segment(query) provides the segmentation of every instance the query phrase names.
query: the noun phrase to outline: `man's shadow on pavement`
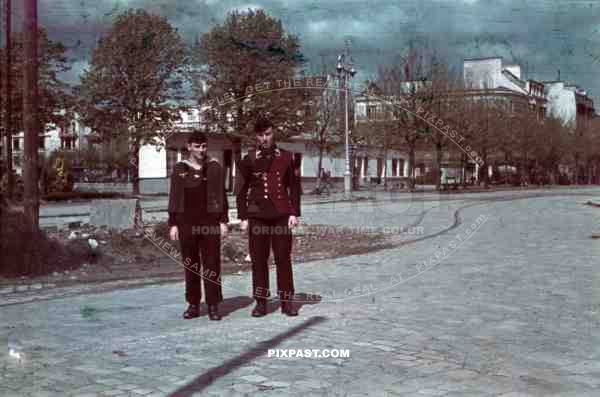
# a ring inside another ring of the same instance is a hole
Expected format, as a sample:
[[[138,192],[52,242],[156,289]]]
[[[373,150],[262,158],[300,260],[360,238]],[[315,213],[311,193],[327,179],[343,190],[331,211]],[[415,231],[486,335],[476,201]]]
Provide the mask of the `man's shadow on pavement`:
[[[295,296],[294,305],[299,312],[304,305],[312,305],[320,303],[322,299],[321,295],[301,293],[294,294],[294,298]],[[273,299],[268,301],[267,306],[267,314],[273,313],[279,310],[281,306],[281,301],[278,299]]]
[[[223,318],[224,318],[236,311],[250,306],[255,302],[250,296],[238,296],[224,299],[219,305],[219,312]],[[295,307],[299,310],[305,305],[312,305],[320,303],[322,299],[321,296],[314,294],[299,293],[294,295],[296,299],[294,302]],[[267,306],[267,314],[273,313],[279,310],[281,306],[281,301],[278,299],[273,299],[268,301]],[[207,316],[208,312],[206,305],[202,304],[200,310],[200,317]]]
[[[224,299],[219,305],[219,311],[220,315],[224,318],[236,311],[244,308],[249,306],[253,303],[253,299],[248,296],[235,296],[237,297],[228,298]],[[200,317],[207,316],[208,312],[206,305],[201,305],[200,313]]]

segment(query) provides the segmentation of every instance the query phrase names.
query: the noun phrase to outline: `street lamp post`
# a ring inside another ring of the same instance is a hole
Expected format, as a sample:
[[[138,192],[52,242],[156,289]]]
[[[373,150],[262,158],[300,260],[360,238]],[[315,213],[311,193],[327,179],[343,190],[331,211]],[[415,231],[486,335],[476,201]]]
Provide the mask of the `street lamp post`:
[[[346,199],[351,198],[352,178],[350,164],[349,141],[348,114],[348,86],[349,79],[355,75],[356,71],[352,65],[352,61],[349,56],[349,51],[347,45],[345,53],[338,56],[338,60],[336,68],[338,74],[338,78],[342,80],[345,91],[345,162],[344,185],[344,195]]]

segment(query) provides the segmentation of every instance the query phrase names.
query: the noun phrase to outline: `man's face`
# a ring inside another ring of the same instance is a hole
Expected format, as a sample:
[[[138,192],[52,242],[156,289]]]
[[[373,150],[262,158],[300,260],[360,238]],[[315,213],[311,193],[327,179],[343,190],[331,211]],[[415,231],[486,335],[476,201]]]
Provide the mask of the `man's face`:
[[[207,150],[207,144],[208,143],[205,142],[201,143],[188,143],[187,147],[191,158],[199,162],[203,160],[206,156]]]
[[[256,135],[257,145],[259,150],[267,149],[268,148],[272,146],[273,142],[273,136],[272,127],[270,127],[266,130],[261,132],[257,132]]]

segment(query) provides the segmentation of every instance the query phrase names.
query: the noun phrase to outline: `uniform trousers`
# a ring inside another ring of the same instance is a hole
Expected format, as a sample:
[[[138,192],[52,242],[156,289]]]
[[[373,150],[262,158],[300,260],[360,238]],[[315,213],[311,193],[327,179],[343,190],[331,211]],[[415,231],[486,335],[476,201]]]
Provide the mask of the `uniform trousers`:
[[[271,295],[269,291],[269,272],[268,261],[271,249],[273,249],[274,259],[276,266],[278,295],[281,300],[292,300],[294,293],[294,288],[291,257],[292,241],[292,235],[291,230],[288,226],[288,215],[271,219],[261,218],[249,218],[249,245],[253,274],[253,295],[257,302],[264,303]]]
[[[182,227],[182,231],[179,236],[185,271],[185,295],[186,301],[190,304],[200,304],[202,293],[202,282],[204,283],[205,295],[205,302],[209,305],[215,305],[219,303],[223,300],[221,282],[221,265],[220,250],[221,242],[220,227],[218,224],[212,225],[202,225],[196,224],[192,226],[189,224]]]

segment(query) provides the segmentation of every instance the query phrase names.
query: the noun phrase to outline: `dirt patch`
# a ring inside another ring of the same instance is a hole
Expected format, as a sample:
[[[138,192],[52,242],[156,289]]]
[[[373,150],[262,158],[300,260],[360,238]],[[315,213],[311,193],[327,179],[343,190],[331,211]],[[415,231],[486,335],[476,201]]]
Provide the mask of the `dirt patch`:
[[[122,232],[112,232],[102,228],[97,229],[87,225],[71,225],[71,230],[49,230],[37,237],[53,247],[58,253],[66,247],[78,247],[77,255],[64,256],[63,260],[46,260],[53,257],[48,248],[40,252],[37,259],[50,265],[40,268],[38,272],[26,274],[20,281],[25,283],[49,283],[60,285],[155,277],[174,277],[183,275],[182,265],[172,257],[173,250],[160,250],[168,242],[175,251],[179,253],[179,242],[169,241],[167,226],[164,222],[156,224],[145,224],[143,230],[129,230]],[[382,234],[367,234],[337,233],[335,228],[324,225],[302,225],[294,236],[293,255],[295,263],[300,263],[365,253],[394,245],[389,237]],[[252,264],[247,260],[248,250],[247,235],[234,228],[222,242],[222,271],[227,274],[250,270]],[[8,278],[0,279],[0,284],[15,283],[14,274]],[[24,250],[30,249],[30,245],[22,244]]]
[[[91,260],[91,254],[87,247],[80,241],[73,240],[62,242],[51,238],[41,231],[32,232],[27,226],[27,222],[23,213],[3,206],[0,215],[0,257],[2,261],[0,267],[0,275],[4,277],[16,277],[26,275],[41,275],[50,273],[56,270],[68,270],[78,268],[82,262]]]

